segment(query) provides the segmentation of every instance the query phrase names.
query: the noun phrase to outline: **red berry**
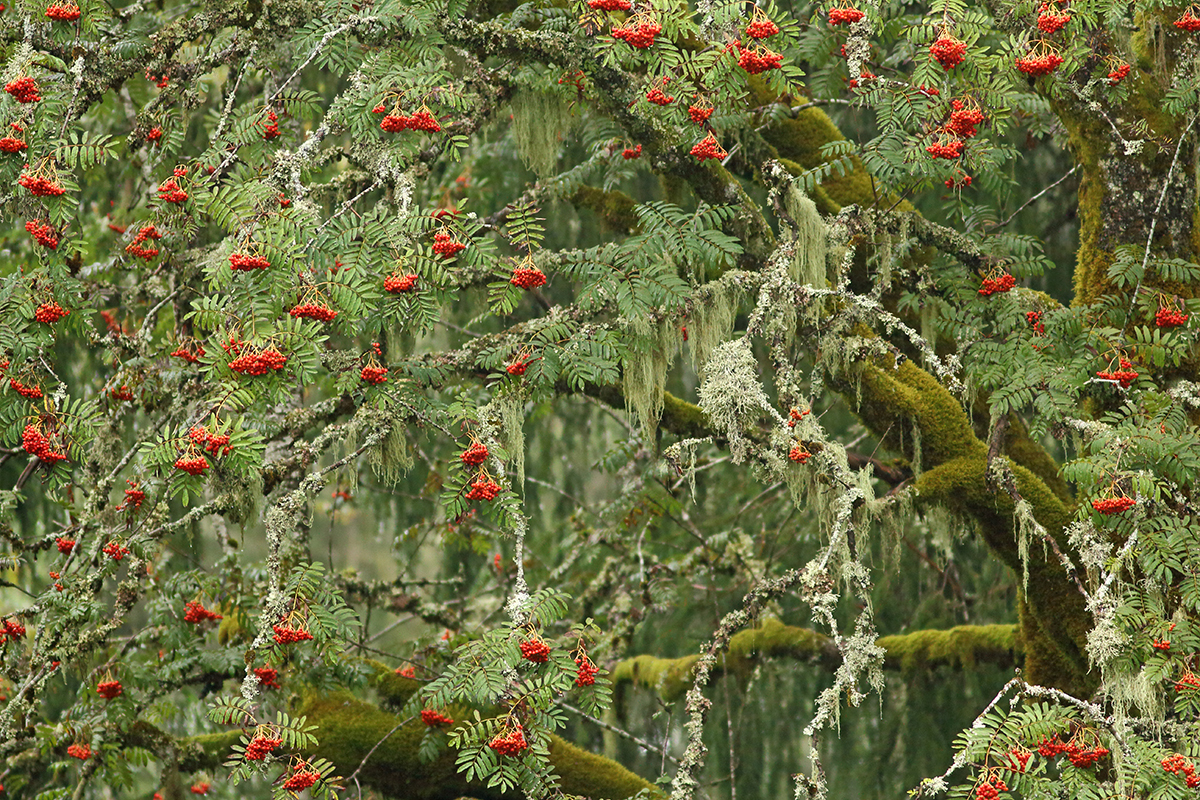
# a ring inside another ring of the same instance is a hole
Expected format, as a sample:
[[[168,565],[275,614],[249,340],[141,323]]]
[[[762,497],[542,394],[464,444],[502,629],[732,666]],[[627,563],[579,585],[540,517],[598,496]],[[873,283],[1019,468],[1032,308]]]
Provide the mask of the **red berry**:
[[[944,31],[931,46],[929,51],[932,58],[938,62],[947,71],[954,68],[965,59],[966,43]]]
[[[531,289],[539,287],[546,283],[546,276],[535,266],[527,266],[523,265],[517,267],[514,271],[510,279],[510,284],[526,289]]]
[[[531,639],[520,642],[519,647],[522,657],[527,660],[534,663],[545,663],[549,660],[550,648],[545,642],[538,639]]]
[[[123,693],[123,688],[120,682],[115,680],[100,682],[97,686],[97,693],[104,698],[111,700]]]
[[[479,466],[488,458],[489,452],[487,447],[481,442],[476,441],[460,454],[460,460],[465,464],[472,466]]]

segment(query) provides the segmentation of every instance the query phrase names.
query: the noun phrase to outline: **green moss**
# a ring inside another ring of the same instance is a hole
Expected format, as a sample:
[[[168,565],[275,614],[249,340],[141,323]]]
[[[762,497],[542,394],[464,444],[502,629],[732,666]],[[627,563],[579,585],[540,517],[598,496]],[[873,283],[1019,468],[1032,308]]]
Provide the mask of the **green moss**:
[[[577,207],[589,210],[596,214],[610,230],[624,234],[632,234],[637,232],[639,224],[634,208],[636,204],[632,197],[618,190],[605,191],[583,184],[570,198],[570,202]]]
[[[668,392],[664,392],[663,399],[663,409],[660,421],[660,426],[681,437],[696,438],[702,438],[711,434],[711,430],[707,414],[697,405],[681,400]]]
[[[1011,666],[1022,653],[1022,648],[1018,635],[1018,626],[1013,624],[999,624],[978,626],[960,626],[947,630],[923,630],[901,635],[881,637],[877,643],[886,650],[885,666],[909,674],[944,666],[956,669],[974,669],[979,663],[989,663],[1004,667]]]

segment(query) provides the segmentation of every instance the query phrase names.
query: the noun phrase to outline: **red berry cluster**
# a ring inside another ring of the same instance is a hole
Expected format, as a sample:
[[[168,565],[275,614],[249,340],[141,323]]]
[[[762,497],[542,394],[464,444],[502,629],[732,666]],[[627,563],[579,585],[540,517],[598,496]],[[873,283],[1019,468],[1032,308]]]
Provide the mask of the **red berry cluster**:
[[[35,311],[34,320],[47,324],[51,324],[68,315],[70,312],[64,309],[56,302],[52,301],[40,304]]]
[[[288,644],[311,640],[313,640],[313,636],[307,629],[294,627],[288,624],[279,624],[273,626],[274,634],[274,640],[279,644]]]
[[[1004,781],[998,776],[995,776],[990,779],[981,783],[976,787],[975,794],[976,800],[996,800],[999,796],[1000,792],[1005,792],[1008,788]]]
[[[675,97],[664,92],[663,89],[669,81],[669,78],[663,78],[661,85],[657,85],[651,88],[646,94],[646,99],[651,103],[662,106],[668,105],[674,101]]]
[[[1051,51],[1038,55],[1030,55],[1022,57],[1016,59],[1015,64],[1018,70],[1029,75],[1038,76],[1048,75],[1063,63],[1063,58],[1056,52]]]
[[[248,743],[245,753],[245,759],[257,761],[261,760],[282,745],[282,738],[273,738],[263,735],[257,735]]]
[[[1007,763],[1006,767],[1012,771],[1022,773],[1026,772],[1027,766],[1029,761],[1032,756],[1032,752],[1021,749],[1013,749],[1006,752]]]
[[[198,795],[206,795],[211,787],[210,782],[200,781],[190,787],[191,792]]]
[[[1152,647],[1162,651],[1166,651],[1170,649],[1171,643],[1169,640],[1160,640],[1156,639],[1152,641]]]
[[[63,195],[66,190],[54,180],[40,175],[35,176],[23,173],[18,180],[19,184],[27,189],[35,196],[51,196],[55,197]]]
[[[413,274],[401,275],[394,273],[385,278],[384,285],[385,291],[392,293],[404,293],[412,290],[415,286],[419,276]]]
[[[1039,10],[1039,15],[1037,21],[1037,27],[1045,34],[1054,34],[1061,30],[1072,18],[1070,14],[1065,12],[1057,12],[1050,2],[1042,4]]]
[[[1129,388],[1139,375],[1133,368],[1132,363],[1123,357],[1119,359],[1119,370],[1105,370],[1097,371],[1096,376],[1104,380],[1117,381],[1122,388]]]
[[[273,347],[270,347],[255,354],[243,353],[228,364],[230,369],[239,373],[252,376],[260,376],[265,374],[269,371],[278,371],[286,365],[288,358]]]
[[[797,422],[805,416],[812,412],[807,409],[803,411],[793,407],[789,412],[789,419],[787,424],[789,428],[794,428]]]
[[[522,657],[527,660],[534,663],[547,663],[550,653],[550,647],[543,641],[539,639],[528,639],[520,643],[519,647]]]
[[[973,181],[973,177],[960,171],[957,177],[948,179],[947,178],[944,182],[947,188],[956,190],[970,186]]]
[[[77,758],[81,760],[86,760],[93,754],[88,744],[72,744],[67,749],[67,753],[69,756]]]
[[[860,20],[865,16],[864,12],[852,6],[847,7],[835,7],[830,9],[828,13],[828,21],[830,25],[839,25],[843,23],[854,23]]]
[[[45,16],[53,20],[60,21],[74,21],[79,19],[81,15],[81,11],[79,6],[74,4],[61,4],[55,1],[46,9]]]
[[[1180,680],[1176,682],[1175,688],[1176,692],[1182,692],[1188,689],[1200,690],[1200,678],[1193,673],[1188,671],[1181,676]]]
[[[780,32],[778,25],[768,18],[753,19],[747,26],[746,31],[746,35],[751,38],[760,39],[767,38]]]
[[[314,785],[320,778],[320,774],[314,770],[309,770],[304,762],[299,762],[296,766],[295,770],[291,776],[283,783],[282,788],[289,791],[296,792],[306,789]]]
[[[989,296],[995,293],[1004,293],[1014,288],[1016,281],[1015,277],[1007,273],[1005,273],[996,278],[984,278],[982,282],[982,287],[977,292],[983,296]]]
[[[22,440],[22,446],[25,451],[36,456],[42,461],[53,467],[57,462],[67,460],[66,453],[55,448],[53,442],[42,433],[35,425],[29,424],[23,429]]]
[[[195,352],[181,345],[169,356],[179,358],[190,363],[197,363],[201,357],[205,354],[205,349],[199,345],[197,345]]]
[[[367,365],[362,367],[360,375],[362,380],[373,385],[378,385],[387,382],[388,368],[376,365]]]
[[[1189,318],[1189,315],[1176,309],[1163,307],[1158,310],[1155,320],[1156,326],[1162,328],[1171,328],[1186,324]]]
[[[626,160],[639,159],[642,152],[642,146],[639,142],[635,148],[623,148],[623,158]]]
[[[696,157],[701,162],[710,159],[722,160],[728,156],[727,152],[717,141],[713,134],[709,133],[707,137],[692,147],[690,151],[691,155]]]
[[[160,141],[163,135],[161,127],[156,126],[149,131],[146,136],[147,140],[153,143],[156,143]]]
[[[441,725],[452,725],[454,720],[448,716],[438,711],[431,709],[423,709],[420,713],[421,718],[424,724],[429,727],[435,727]]]
[[[123,688],[121,682],[114,680],[101,682],[97,686],[97,693],[104,698],[111,700],[123,693]]]
[[[1200,785],[1200,776],[1196,775],[1194,765],[1186,758],[1180,754],[1175,754],[1166,758],[1162,759],[1161,764],[1164,770],[1168,773],[1182,775],[1185,779],[1185,783],[1188,788],[1194,788]]]
[[[1080,768],[1090,767],[1098,760],[1109,753],[1108,749],[1101,747],[1087,748],[1073,742],[1063,743],[1059,741],[1056,734],[1048,739],[1043,739],[1039,742],[1038,751],[1043,757],[1052,758],[1065,752],[1073,765]]]
[[[1114,86],[1121,82],[1130,73],[1131,67],[1128,63],[1122,63],[1109,72],[1107,76],[1110,85]]]
[[[14,641],[24,637],[26,634],[26,627],[14,618],[6,618],[3,622],[3,629],[0,633],[0,642],[4,641],[5,637]]]
[[[931,57],[935,60],[946,70],[952,69],[961,63],[965,58],[966,44],[954,36],[943,32],[931,46],[929,50]]]
[[[145,72],[145,79],[152,82],[159,88],[166,88],[169,80],[169,76],[166,72],[161,76],[156,76],[150,73],[148,69]]]
[[[262,138],[269,141],[279,136],[280,132],[277,124],[278,118],[277,114],[272,110],[268,110],[267,117],[267,123],[263,128]]]
[[[138,233],[130,243],[126,246],[125,251],[135,257],[149,261],[158,255],[160,251],[157,247],[144,247],[143,242],[154,241],[162,238],[162,234],[158,231],[154,225],[142,226]]]
[[[951,138],[933,142],[925,148],[934,160],[939,158],[954,159],[959,158],[962,154],[965,144],[961,139]]]
[[[27,149],[27,144],[24,140],[10,136],[6,136],[0,139],[0,151],[7,153],[15,153]]]
[[[598,667],[585,656],[582,655],[574,660],[577,665],[577,675],[575,681],[575,686],[589,686],[595,684],[595,676],[598,671]]]
[[[31,400],[40,399],[44,396],[42,390],[39,386],[33,385],[25,385],[15,379],[10,379],[10,385],[17,393]]]
[[[694,104],[689,106],[688,113],[691,120],[697,124],[702,124],[708,120],[715,110],[712,106],[706,105],[698,105]]]
[[[206,426],[193,426],[189,431],[189,438],[192,443],[201,447],[210,454],[216,456],[229,454],[232,449],[229,435],[224,433],[217,433],[209,431]]]
[[[407,678],[415,678],[415,668],[412,664],[400,667],[395,670],[395,674]]]
[[[489,501],[494,500],[499,493],[501,488],[500,485],[490,478],[479,476],[470,484],[471,488],[465,495],[465,499],[470,500],[480,500]]]
[[[642,21],[634,25],[631,19],[627,27],[613,28],[611,33],[614,38],[623,40],[632,47],[639,49],[645,49],[653,46],[657,34],[661,32],[662,28],[657,22],[649,21]]]
[[[126,385],[122,384],[121,386],[112,388],[107,391],[107,395],[112,399],[116,401],[128,402],[134,400],[134,395],[131,389]]]
[[[792,445],[788,456],[791,461],[800,464],[804,464],[811,458],[811,454],[800,442]]]
[[[1197,16],[1190,7],[1172,24],[1181,30],[1189,32],[1200,32],[1200,16]]]
[[[493,737],[487,746],[500,755],[515,756],[529,746],[524,736],[522,727],[518,724],[506,734]]]
[[[34,238],[37,243],[52,250],[56,250],[59,243],[59,238],[55,235],[55,231],[53,227],[50,223],[35,219],[26,222],[25,228]]]
[[[409,117],[402,114],[388,114],[381,120],[380,127],[387,132],[401,132],[405,130],[425,131],[433,133],[441,132],[442,127],[428,108],[422,108]],[[376,107],[377,110],[382,107]]]
[[[160,199],[166,202],[174,204],[181,204],[187,200],[189,195],[179,185],[176,179],[173,177],[166,180],[160,184],[157,190]]]
[[[433,251],[444,258],[450,258],[456,255],[460,251],[465,249],[466,245],[456,241],[452,237],[447,231],[440,231],[434,234],[434,243],[432,246]]]
[[[739,48],[738,66],[750,74],[759,74],[768,70],[781,68],[783,55],[762,47],[757,47],[752,50]]]
[[[56,546],[60,553],[66,554],[70,554],[73,550],[77,543],[75,540],[64,537],[56,537]]]
[[[1035,336],[1043,336],[1045,332],[1043,321],[1043,311],[1028,311],[1026,315],[1027,322],[1033,329]]]
[[[107,544],[102,548],[102,552],[115,561],[121,561],[130,551],[122,545],[114,541]]]
[[[510,284],[526,289],[531,289],[539,287],[546,283],[546,276],[540,269],[535,266],[518,266],[514,271],[510,279]]]
[[[210,465],[204,456],[199,454],[191,455],[185,454],[179,456],[174,463],[175,468],[194,476],[202,474]]]
[[[138,510],[145,499],[145,491],[140,488],[138,482],[127,479],[127,483],[130,488],[125,491],[125,498],[124,502],[116,507],[117,511],[128,509],[131,511]]]
[[[324,305],[318,305],[311,303],[306,303],[292,308],[289,313],[292,317],[315,319],[322,322],[331,322],[339,313]]]
[[[230,255],[229,259],[232,271],[250,271],[258,269],[266,269],[270,267],[270,262],[265,256],[239,252],[235,252]]]
[[[950,119],[945,127],[947,131],[965,139],[974,137],[977,133],[976,127],[984,121],[984,114],[980,108],[967,106],[963,101],[956,99],[951,101],[952,111]]]
[[[528,357],[522,358],[518,357],[506,366],[506,372],[511,375],[516,376],[522,376],[525,374],[529,362]]]
[[[282,688],[278,681],[278,671],[271,667],[260,667],[253,670],[255,675],[259,680],[262,687],[268,689],[278,689]]]
[[[17,102],[24,104],[39,102],[41,98],[39,93],[39,89],[34,78],[30,76],[25,76],[11,81],[5,85],[5,90],[14,97]]]
[[[197,624],[209,620],[218,620],[223,619],[223,615],[211,610],[207,609],[198,601],[189,601],[185,603],[186,611],[183,620],[188,623]]]
[[[606,11],[626,11],[630,10],[632,5],[630,0],[588,0],[588,6],[592,9]]]
[[[475,441],[465,450],[460,455],[460,460],[465,464],[471,466],[478,466],[484,463],[488,457],[489,453],[488,448],[481,442]]]

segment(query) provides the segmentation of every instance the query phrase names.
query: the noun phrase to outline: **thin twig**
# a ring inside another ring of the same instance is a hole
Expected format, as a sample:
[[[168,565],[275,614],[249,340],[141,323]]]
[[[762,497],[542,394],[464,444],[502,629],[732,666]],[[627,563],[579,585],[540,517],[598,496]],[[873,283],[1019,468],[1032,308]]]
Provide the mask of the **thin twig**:
[[[567,703],[563,702],[561,706],[606,730],[625,738],[650,751],[661,755],[666,759],[677,765],[678,760],[665,750],[623,729],[619,728],[589,714]]]
[[[1077,170],[1079,165],[1076,164],[1060,178],[1031,197],[1002,222],[989,224],[990,230],[995,230],[1006,226],[1018,214],[1052,189],[1059,185]]]

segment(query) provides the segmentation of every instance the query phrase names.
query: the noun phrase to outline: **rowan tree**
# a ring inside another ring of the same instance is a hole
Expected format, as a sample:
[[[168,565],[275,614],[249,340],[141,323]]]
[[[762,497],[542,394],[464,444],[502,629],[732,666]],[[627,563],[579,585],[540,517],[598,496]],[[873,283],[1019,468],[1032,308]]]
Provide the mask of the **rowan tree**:
[[[4,50],[0,282],[0,529],[4,550],[0,783],[10,797],[381,796],[424,798],[898,796],[1186,798],[1200,785],[1200,542],[1193,527],[1200,446],[1195,313],[1200,312],[1200,7],[1084,0],[814,3],[438,0],[19,3],[0,10]]]

